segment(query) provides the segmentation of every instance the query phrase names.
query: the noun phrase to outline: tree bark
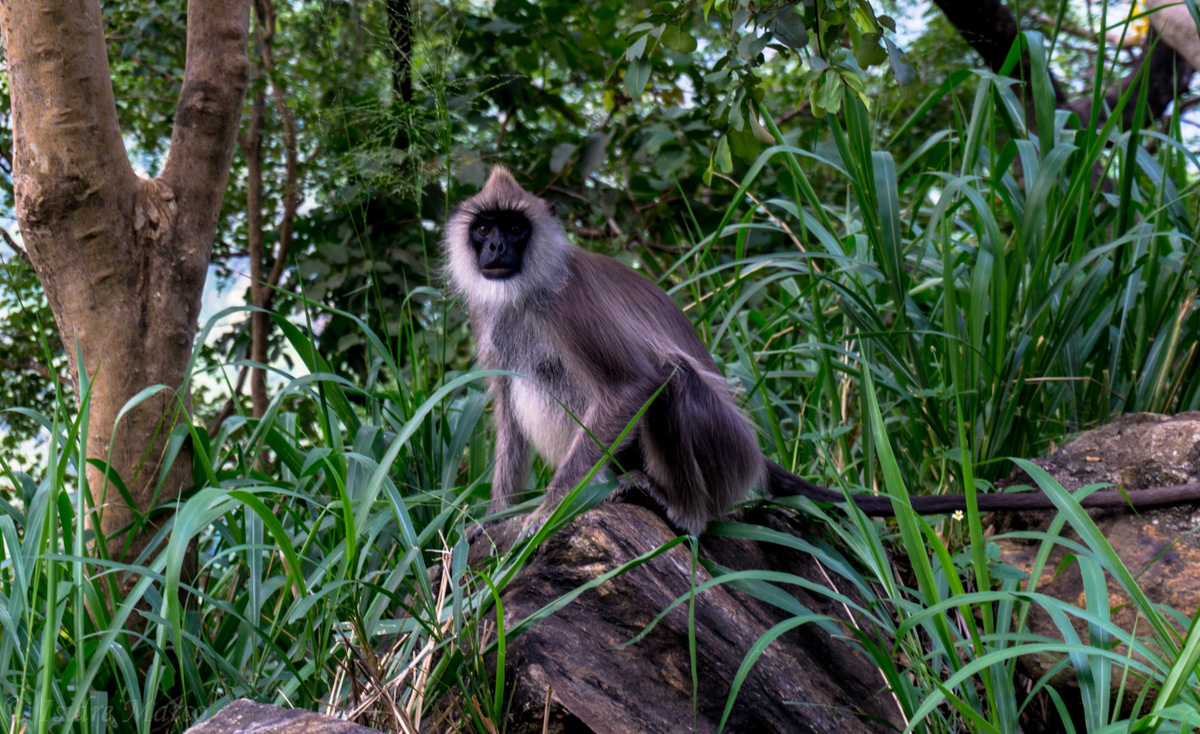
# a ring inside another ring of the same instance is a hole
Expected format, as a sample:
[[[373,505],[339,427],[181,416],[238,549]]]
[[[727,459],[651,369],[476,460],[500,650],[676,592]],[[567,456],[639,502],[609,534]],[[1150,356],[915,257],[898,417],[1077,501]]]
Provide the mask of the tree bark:
[[[162,517],[152,512],[154,506],[174,499],[192,480],[191,451],[187,441],[170,467],[163,467],[167,439],[190,405],[183,382],[190,357],[213,238],[227,179],[248,75],[247,38],[249,0],[192,0],[188,5],[186,62],[168,158],[159,177],[140,178],[129,164],[117,118],[99,0],[0,0],[0,25],[7,62],[14,135],[13,175],[17,217],[28,253],[42,283],[64,342],[73,376],[85,371],[90,381],[87,457],[105,461],[130,490],[128,501],[96,467],[89,467],[86,479],[97,509],[89,524],[107,537],[109,554],[131,560],[143,549]],[[122,407],[145,387],[158,384],[171,388],[142,401],[115,424]]]
[[[938,7],[975,51],[980,55],[991,70],[998,72],[1003,65],[1020,30],[1016,18],[1005,6],[1002,0],[975,0],[971,2],[960,0],[934,0]],[[1031,78],[1032,72],[1028,55],[1024,54],[1015,76],[1026,81]],[[1056,79],[1051,79],[1057,103],[1065,103],[1065,96]]]
[[[262,139],[265,115],[265,92],[259,85],[253,93],[250,105],[249,131],[238,140],[246,162],[247,187],[246,208],[247,244],[249,258],[251,305],[263,309],[266,288],[263,283],[264,246],[263,239],[263,172]],[[250,360],[265,364],[267,359],[266,314],[260,311],[251,311],[251,337]],[[265,414],[267,403],[264,368],[252,367],[250,377],[251,408],[253,417],[260,418]],[[255,32],[256,42],[262,43],[259,34]],[[260,69],[259,65],[252,62],[252,67]]]
[[[1188,7],[1177,0],[1145,0],[1144,5],[1148,11],[1152,11],[1150,15],[1150,21],[1152,28],[1163,36],[1163,40],[1185,58],[1194,69],[1200,69],[1200,33]]]

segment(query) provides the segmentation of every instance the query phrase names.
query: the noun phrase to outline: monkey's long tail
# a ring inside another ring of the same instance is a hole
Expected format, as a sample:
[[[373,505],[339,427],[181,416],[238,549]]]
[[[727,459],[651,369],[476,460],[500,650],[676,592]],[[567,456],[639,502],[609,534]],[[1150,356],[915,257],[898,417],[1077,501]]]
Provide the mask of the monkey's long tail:
[[[1144,508],[1167,506],[1200,501],[1200,483],[1193,483],[1143,489],[1125,492],[1116,489],[1095,491],[1080,501],[1083,507]],[[773,495],[803,496],[818,502],[844,504],[847,498],[842,492],[815,485],[789,472],[768,458],[767,490]],[[977,495],[977,507],[983,511],[1011,511],[1052,509],[1056,507],[1049,497],[1039,491],[1004,493],[982,493]],[[966,497],[960,494],[910,496],[909,501],[913,510],[920,514],[935,514],[966,510]],[[873,516],[895,516],[896,510],[891,498],[884,495],[851,495],[855,504],[863,513]]]

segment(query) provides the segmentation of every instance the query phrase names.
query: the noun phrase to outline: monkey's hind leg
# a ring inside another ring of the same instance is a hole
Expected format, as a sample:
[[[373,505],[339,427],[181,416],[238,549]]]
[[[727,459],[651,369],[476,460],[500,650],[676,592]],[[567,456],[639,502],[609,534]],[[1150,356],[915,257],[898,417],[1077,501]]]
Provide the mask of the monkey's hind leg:
[[[762,456],[753,431],[722,386],[713,383],[723,379],[718,375],[703,373],[688,359],[681,359],[673,366],[669,383],[646,412],[641,429],[641,441],[646,471],[657,491],[652,493],[667,509],[673,524],[692,534],[699,534],[711,519],[718,517],[760,480],[763,470]]]

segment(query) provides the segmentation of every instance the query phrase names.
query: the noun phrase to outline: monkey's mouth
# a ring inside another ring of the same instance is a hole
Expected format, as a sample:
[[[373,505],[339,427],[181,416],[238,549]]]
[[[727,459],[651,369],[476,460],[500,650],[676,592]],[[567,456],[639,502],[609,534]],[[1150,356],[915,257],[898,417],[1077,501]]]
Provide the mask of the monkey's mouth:
[[[505,280],[510,278],[517,274],[518,269],[505,267],[489,267],[481,269],[482,274],[486,279],[493,280]]]

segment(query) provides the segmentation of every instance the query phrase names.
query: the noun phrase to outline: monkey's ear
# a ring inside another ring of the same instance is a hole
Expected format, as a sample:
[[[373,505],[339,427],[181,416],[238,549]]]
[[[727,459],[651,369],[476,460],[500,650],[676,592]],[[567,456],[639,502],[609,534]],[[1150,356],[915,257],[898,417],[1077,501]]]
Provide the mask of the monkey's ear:
[[[548,202],[548,207],[549,213],[552,218],[556,218],[558,215],[558,205],[553,202]]]

